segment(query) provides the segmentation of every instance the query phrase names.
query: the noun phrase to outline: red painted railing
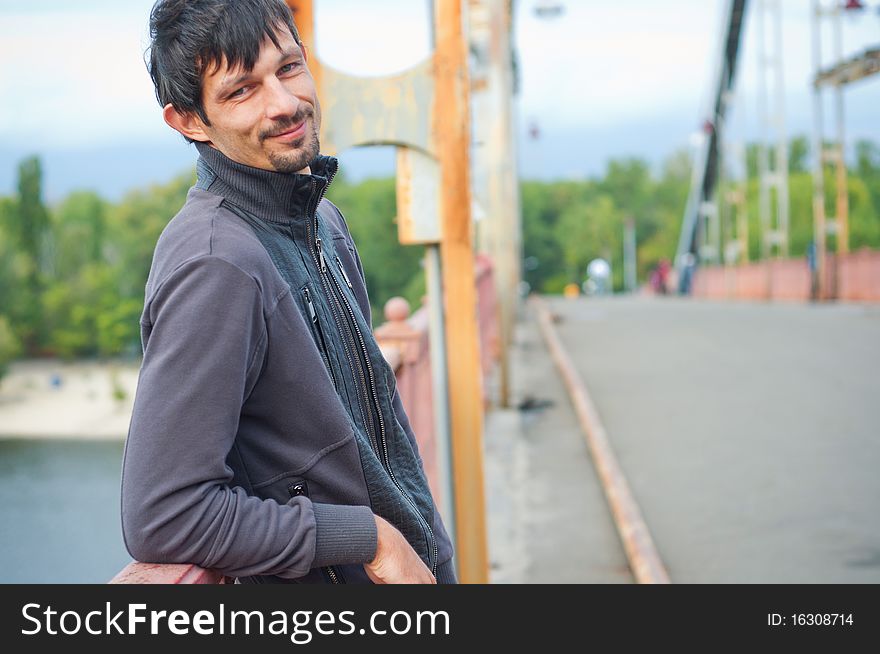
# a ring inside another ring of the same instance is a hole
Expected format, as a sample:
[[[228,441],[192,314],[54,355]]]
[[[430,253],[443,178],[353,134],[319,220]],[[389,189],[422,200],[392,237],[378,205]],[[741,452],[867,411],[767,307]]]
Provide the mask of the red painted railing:
[[[436,460],[436,449],[427,310],[424,306],[411,315],[409,304],[402,298],[393,298],[385,304],[385,323],[375,329],[376,339],[386,359],[395,371],[397,384],[406,413],[417,439],[426,474],[433,496],[440,502],[439,483]],[[480,340],[484,402],[487,398],[488,380],[497,357],[499,345],[496,292],[491,260],[483,255],[477,255],[475,276],[478,299],[477,315]],[[223,583],[228,579],[219,573],[189,564],[161,564],[132,562],[113,578],[110,583],[189,584],[210,584]]]
[[[807,301],[811,299],[811,273],[805,257],[801,259],[771,260],[732,267],[700,267],[696,273],[693,286],[693,297],[716,299],[776,300]],[[846,254],[828,256],[825,274],[825,286],[828,298],[846,301],[880,302],[880,252],[866,249]]]
[[[162,564],[131,562],[108,583],[115,584],[217,584],[226,583],[226,577],[215,571],[205,569],[195,565],[187,564]]]
[[[375,330],[375,335],[386,358],[395,372],[399,392],[412,428],[418,439],[419,449],[432,493],[438,498],[436,470],[433,388],[428,329],[428,311],[424,306],[411,316],[408,302],[402,298],[396,297],[388,301],[385,306],[385,323]]]

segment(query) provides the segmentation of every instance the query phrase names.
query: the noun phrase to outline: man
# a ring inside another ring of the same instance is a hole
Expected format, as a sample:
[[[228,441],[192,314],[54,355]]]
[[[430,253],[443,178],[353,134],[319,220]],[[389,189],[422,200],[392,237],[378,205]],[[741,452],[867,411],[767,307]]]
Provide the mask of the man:
[[[372,337],[368,298],[358,253],[340,211],[323,197],[337,169],[337,160],[318,155],[321,114],[306,55],[287,7],[281,0],[158,0],[152,11],[149,67],[165,122],[197,146],[197,182],[158,240],[147,284],[141,330],[144,355],[123,464],[122,517],[124,540],[133,558],[148,562],[190,562],[222,572],[243,582],[382,583],[455,583],[451,544],[428,489],[416,442],[395,387],[395,378]]]

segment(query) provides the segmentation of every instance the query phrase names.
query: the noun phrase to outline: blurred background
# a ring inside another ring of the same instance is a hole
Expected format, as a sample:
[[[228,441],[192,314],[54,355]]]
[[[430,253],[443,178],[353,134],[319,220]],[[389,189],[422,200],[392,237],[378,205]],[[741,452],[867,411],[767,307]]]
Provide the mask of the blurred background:
[[[516,0],[510,4],[511,87],[521,238],[518,295],[547,295],[563,340],[588,385],[674,581],[880,581],[877,375],[880,361],[880,87],[880,2],[825,2],[820,16],[810,0],[625,2]],[[143,292],[155,242],[194,182],[195,149],[163,123],[143,59],[151,0],[2,0],[0,8],[0,515],[0,582],[106,582],[129,562],[119,527],[119,472],[138,373]],[[486,374],[486,485],[491,578],[500,582],[543,581],[629,582],[632,578],[565,390],[524,304],[519,304],[517,327],[503,342],[505,369]],[[345,212],[364,264],[376,326],[386,322],[385,301],[400,295],[419,308],[426,293],[423,247],[398,242],[394,148],[378,147],[341,151],[341,171],[327,196]],[[323,64],[356,76],[383,76],[409,69],[431,54],[431,3],[411,0],[315,0],[315,47]],[[850,82],[835,78],[821,94],[815,82],[842,62],[862,62],[865,75]],[[475,109],[472,148],[479,152],[485,137],[485,115]],[[822,217],[837,228],[817,224],[816,187],[821,182]],[[526,536],[537,529],[556,535],[534,545]],[[843,255],[859,253],[852,282]],[[737,36],[731,53],[731,15],[738,6]],[[475,190],[474,223],[487,220]],[[571,561],[564,571],[546,561]]]

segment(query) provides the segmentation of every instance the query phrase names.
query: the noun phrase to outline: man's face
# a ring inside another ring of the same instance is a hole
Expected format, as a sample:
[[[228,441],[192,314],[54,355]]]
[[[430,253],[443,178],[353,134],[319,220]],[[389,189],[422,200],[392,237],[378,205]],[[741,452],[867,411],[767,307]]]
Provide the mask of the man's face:
[[[239,68],[229,69],[224,61],[216,71],[209,67],[203,78],[203,103],[210,125],[200,125],[212,144],[233,161],[253,167],[287,173],[309,172],[308,165],[318,154],[321,117],[315,84],[306,64],[305,53],[286,29],[278,29],[279,49],[268,38],[262,42],[259,58],[252,71],[246,72]]]

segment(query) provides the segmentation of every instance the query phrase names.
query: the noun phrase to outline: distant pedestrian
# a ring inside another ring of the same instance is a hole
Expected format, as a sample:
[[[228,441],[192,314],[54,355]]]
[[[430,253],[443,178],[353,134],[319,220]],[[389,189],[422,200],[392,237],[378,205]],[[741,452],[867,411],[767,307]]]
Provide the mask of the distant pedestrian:
[[[665,258],[660,260],[657,267],[658,277],[658,288],[660,294],[665,295],[669,293],[668,283],[671,267],[670,262]]]

